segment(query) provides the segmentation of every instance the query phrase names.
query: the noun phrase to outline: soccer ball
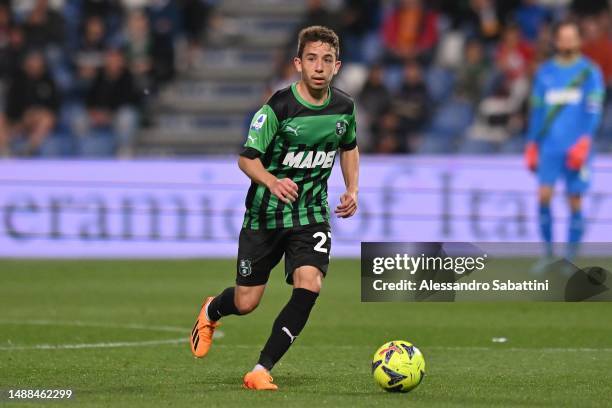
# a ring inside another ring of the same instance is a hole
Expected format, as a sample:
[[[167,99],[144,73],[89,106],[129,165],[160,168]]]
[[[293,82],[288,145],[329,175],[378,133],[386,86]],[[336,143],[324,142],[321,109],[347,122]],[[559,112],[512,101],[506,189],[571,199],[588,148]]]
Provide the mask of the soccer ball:
[[[386,391],[393,392],[407,392],[417,387],[422,380],[425,374],[425,361],[423,356],[419,349],[409,342],[400,340],[396,340],[387,343],[380,347],[374,355],[372,362],[372,374],[376,383]]]

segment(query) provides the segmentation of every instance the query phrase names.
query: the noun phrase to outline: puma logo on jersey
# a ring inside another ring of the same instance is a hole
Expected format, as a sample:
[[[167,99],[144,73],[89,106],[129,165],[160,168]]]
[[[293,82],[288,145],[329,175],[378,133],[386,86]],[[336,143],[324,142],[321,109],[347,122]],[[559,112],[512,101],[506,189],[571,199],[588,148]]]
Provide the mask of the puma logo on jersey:
[[[288,125],[284,128],[288,131],[292,133],[297,137],[299,136],[298,134],[299,126],[298,126],[294,128]]]
[[[255,143],[256,139],[249,135],[248,137],[247,135],[248,139],[252,142]]]
[[[320,151],[315,152],[313,151],[302,152],[289,152],[285,155],[282,165],[300,169],[305,168],[313,168],[320,166],[323,168],[329,168],[333,166],[336,151],[328,151],[330,152]]]

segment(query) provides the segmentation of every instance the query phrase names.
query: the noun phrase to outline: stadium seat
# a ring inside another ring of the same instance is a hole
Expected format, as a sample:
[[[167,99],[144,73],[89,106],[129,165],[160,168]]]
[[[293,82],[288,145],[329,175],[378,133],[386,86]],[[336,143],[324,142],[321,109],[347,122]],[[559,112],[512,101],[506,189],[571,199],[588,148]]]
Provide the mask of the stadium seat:
[[[343,65],[342,69],[334,81],[335,86],[352,95],[357,95],[363,86],[367,79],[368,73],[368,69],[365,65],[356,63],[350,63]]]
[[[383,52],[383,47],[382,42],[377,32],[367,33],[363,41],[363,51],[364,59],[367,64],[373,64],[381,59]]]
[[[81,157],[111,157],[115,155],[116,145],[115,136],[110,129],[94,129],[86,136],[78,139],[78,152]]]
[[[447,133],[443,132],[439,133],[429,132],[424,133],[422,142],[417,151],[417,153],[422,154],[438,154],[451,153],[455,148],[454,143],[455,135],[449,132]]]
[[[519,135],[515,135],[505,142],[500,145],[499,149],[499,153],[506,154],[522,154],[525,146],[526,139],[524,135],[520,134]]]
[[[432,120],[425,133],[424,140],[418,151],[423,154],[438,153],[450,153],[455,151],[458,141],[471,123],[473,119],[474,113],[472,106],[467,102],[454,99],[438,107],[434,114]]]
[[[55,132],[46,139],[41,146],[40,151],[40,156],[46,158],[55,158],[70,157],[74,155],[75,151],[74,139],[70,133],[60,132]]]
[[[426,81],[430,96],[433,102],[437,104],[442,102],[451,96],[454,84],[454,74],[449,70],[439,67],[433,66],[425,72],[425,81]]]
[[[386,86],[392,94],[398,92],[401,86],[403,79],[403,67],[398,65],[391,65],[385,67],[384,76],[384,82]]]
[[[595,146],[597,151],[602,152],[608,152],[612,151],[612,101],[609,101],[604,107],[602,122],[599,129],[598,134],[595,140]]]
[[[461,135],[472,122],[474,115],[474,109],[468,102],[454,99],[441,105],[436,111],[430,125],[430,130],[434,132],[448,132]]]
[[[465,139],[461,144],[459,149],[459,153],[466,154],[485,154],[494,153],[498,150],[499,146],[498,144],[493,142],[480,140],[469,139]]]

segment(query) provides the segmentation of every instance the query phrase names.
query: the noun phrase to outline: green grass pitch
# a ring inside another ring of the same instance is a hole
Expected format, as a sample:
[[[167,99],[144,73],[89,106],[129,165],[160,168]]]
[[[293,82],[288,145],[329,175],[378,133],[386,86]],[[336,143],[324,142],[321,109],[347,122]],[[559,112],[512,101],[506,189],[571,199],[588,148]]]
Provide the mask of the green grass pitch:
[[[241,389],[242,375],[254,365],[277,313],[290,296],[290,288],[284,284],[281,270],[274,271],[261,306],[249,316],[225,318],[220,329],[225,335],[216,341],[208,357],[199,361],[190,355],[187,339],[203,295],[215,294],[233,282],[234,261],[228,260],[154,261],[11,261],[0,261],[0,389],[19,388],[73,389],[75,395],[72,401],[19,403],[9,404],[5,398],[0,405],[27,406],[153,407],[158,406],[222,407],[365,406],[609,406],[612,393],[612,303],[360,303],[358,261],[333,260],[323,290],[306,329],[273,373],[280,392],[254,392]],[[413,341],[425,355],[428,373],[420,387],[408,394],[388,394],[377,388],[370,374],[371,356],[378,346],[393,338]],[[507,337],[507,343],[492,343],[492,337]],[[509,267],[521,266],[515,260]]]

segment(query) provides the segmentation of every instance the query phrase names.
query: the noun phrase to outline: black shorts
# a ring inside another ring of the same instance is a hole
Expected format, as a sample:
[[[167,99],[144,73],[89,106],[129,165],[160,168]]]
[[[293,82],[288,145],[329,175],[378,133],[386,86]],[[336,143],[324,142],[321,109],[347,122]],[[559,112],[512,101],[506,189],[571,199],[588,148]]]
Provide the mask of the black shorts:
[[[313,266],[319,268],[325,277],[328,268],[331,245],[331,231],[328,222],[312,224],[311,225],[280,229],[265,229],[255,230],[242,228],[240,232],[237,263],[237,273],[236,284],[243,286],[253,286],[265,284],[268,280],[271,271],[280,261],[285,254],[285,279],[288,284],[293,284],[293,271],[297,268],[303,266]]]

